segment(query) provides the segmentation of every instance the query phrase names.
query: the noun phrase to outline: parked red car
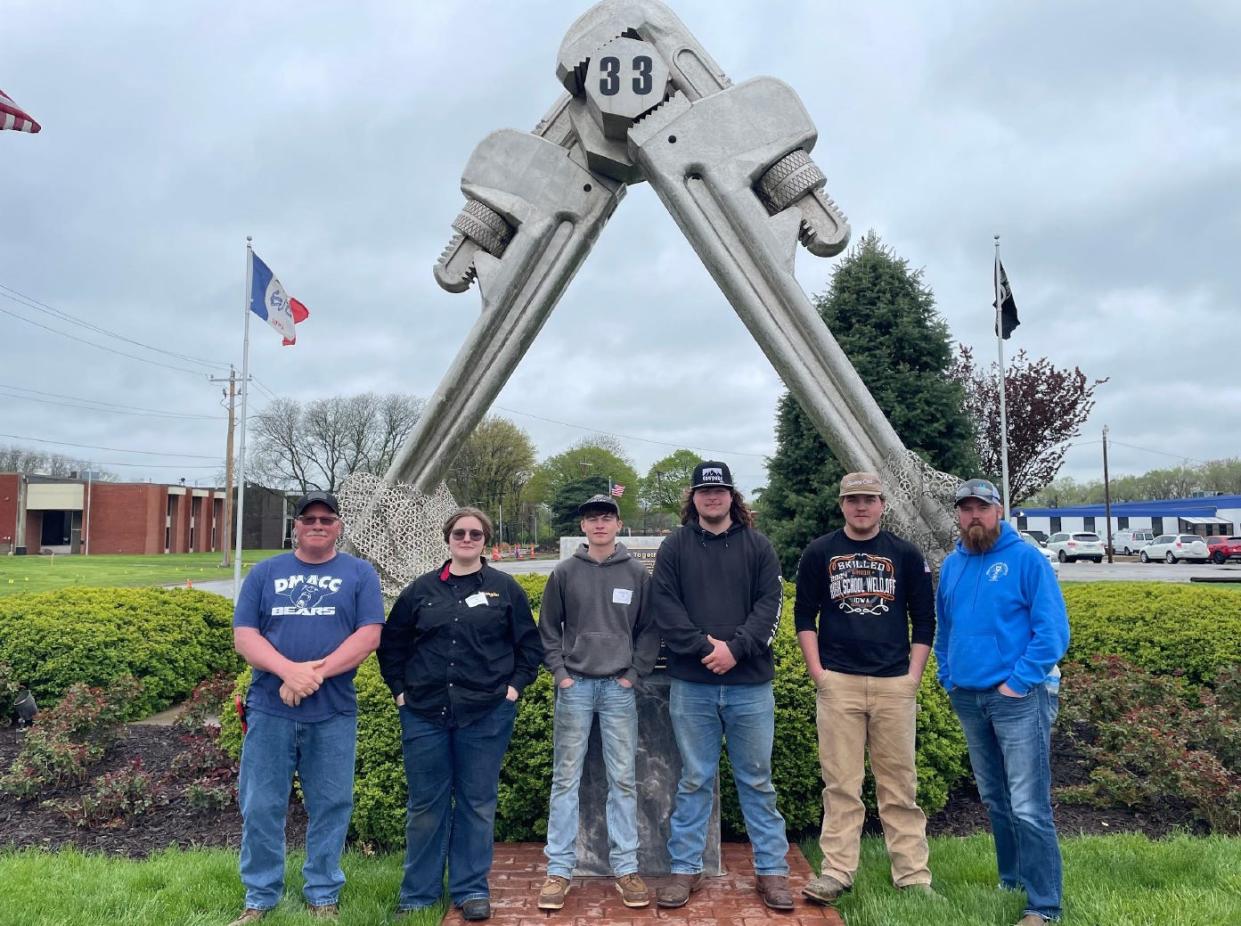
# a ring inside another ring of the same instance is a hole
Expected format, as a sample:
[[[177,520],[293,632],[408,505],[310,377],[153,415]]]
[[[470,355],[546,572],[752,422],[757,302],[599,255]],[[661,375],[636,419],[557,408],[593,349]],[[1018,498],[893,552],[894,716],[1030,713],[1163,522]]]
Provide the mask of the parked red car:
[[[1241,560],[1241,536],[1226,536],[1218,535],[1206,538],[1211,561],[1221,565],[1231,559]]]

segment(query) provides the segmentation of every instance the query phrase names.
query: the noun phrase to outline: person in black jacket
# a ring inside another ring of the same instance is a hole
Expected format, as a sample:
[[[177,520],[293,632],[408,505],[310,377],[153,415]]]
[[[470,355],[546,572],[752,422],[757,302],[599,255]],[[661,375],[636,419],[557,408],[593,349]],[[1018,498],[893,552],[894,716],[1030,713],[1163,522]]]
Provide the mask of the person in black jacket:
[[[518,696],[536,677],[544,653],[526,595],[514,578],[489,566],[481,555],[492,535],[491,521],[477,508],[461,508],[448,518],[442,530],[452,556],[443,566],[416,579],[397,599],[384,626],[377,655],[382,675],[398,704],[408,796],[405,867],[397,907],[398,915],[434,906],[442,897],[444,870],[447,861],[450,898],[468,921],[490,917],[488,876],[491,865],[499,771],[513,728]]]
[[[780,620],[783,590],[777,557],[769,540],[752,528],[753,519],[725,464],[706,460],[696,467],[682,513],[682,526],[665,539],[658,552],[652,580],[652,606],[668,652],[668,672],[671,677],[670,714],[682,762],[668,844],[671,878],[656,894],[659,906],[680,908],[702,885],[702,858],[722,742],[725,736],[743,816],[753,849],[758,894],[773,909],[793,909],[793,900],[788,886],[787,839],[771,776],[771,756],[774,734],[774,661],[771,648]]]
[[[866,752],[870,758],[894,885],[915,893],[932,894],[925,815],[916,803],[915,735],[918,687],[934,640],[935,618],[931,572],[922,553],[912,544],[880,528],[885,501],[883,483],[875,473],[857,472],[843,477],[838,496],[846,526],[812,541],[803,552],[798,571],[794,618],[808,672],[816,686],[817,725],[824,812],[820,840],[823,856],[821,874],[806,885],[802,894],[821,903],[833,903],[853,882],[858,865],[865,809],[861,798]]]

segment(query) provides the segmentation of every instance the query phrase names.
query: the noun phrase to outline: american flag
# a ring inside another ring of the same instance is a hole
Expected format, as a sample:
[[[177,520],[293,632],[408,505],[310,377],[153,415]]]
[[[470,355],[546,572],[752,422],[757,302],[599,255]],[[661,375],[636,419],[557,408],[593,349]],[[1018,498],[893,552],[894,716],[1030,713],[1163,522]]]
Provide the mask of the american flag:
[[[41,129],[40,124],[35,121],[24,111],[4,92],[0,90],[0,130],[8,129],[31,133],[38,133]]]
[[[621,484],[612,484],[610,491],[611,495],[617,498],[619,498],[623,496],[625,490],[625,486]]]

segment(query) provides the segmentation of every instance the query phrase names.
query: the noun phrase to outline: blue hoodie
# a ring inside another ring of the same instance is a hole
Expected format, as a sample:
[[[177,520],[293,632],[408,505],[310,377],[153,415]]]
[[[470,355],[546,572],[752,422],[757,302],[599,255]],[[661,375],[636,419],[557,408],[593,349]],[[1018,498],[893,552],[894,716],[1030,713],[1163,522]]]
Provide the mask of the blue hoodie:
[[[1000,522],[1001,533],[995,545],[985,553],[970,553],[960,541],[942,565],[937,594],[938,631],[934,645],[939,681],[948,691],[955,687],[983,691],[1005,684],[1022,696],[1046,679],[1067,650],[1069,639],[1068,615],[1057,579],[1048,561],[1008,523]]]

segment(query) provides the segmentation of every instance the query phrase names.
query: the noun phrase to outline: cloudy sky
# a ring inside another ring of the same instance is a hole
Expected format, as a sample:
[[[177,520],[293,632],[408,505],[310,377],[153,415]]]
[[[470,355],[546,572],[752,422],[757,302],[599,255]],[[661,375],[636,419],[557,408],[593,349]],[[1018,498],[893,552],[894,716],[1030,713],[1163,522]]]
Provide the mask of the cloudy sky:
[[[460,205],[459,174],[478,140],[497,127],[531,128],[557,96],[555,53],[584,2],[104,3],[6,0],[0,37],[0,86],[45,126],[39,136],[0,132],[0,444],[22,444],[87,458],[130,478],[208,482],[221,468],[225,427],[215,375],[241,360],[245,237],[312,315],[290,349],[266,326],[253,327],[254,407],[279,394],[308,398],[373,390],[431,395],[479,311],[479,293],[445,294],[430,275]],[[1218,3],[956,3],[676,0],[672,7],[734,81],[772,74],[795,87],[821,132],[814,156],[858,237],[871,228],[924,275],[955,338],[991,358],[991,237],[997,233],[1023,322],[1008,345],[1109,380],[1064,472],[1082,480],[1100,476],[1100,429],[1110,425],[1114,473],[1241,454],[1238,277],[1241,243],[1241,7]],[[764,484],[780,382],[649,188],[634,186],[496,405],[550,455],[597,430],[619,435],[640,470],[681,445],[728,460],[746,489]],[[834,263],[799,251],[797,275],[808,294],[825,290]]]

